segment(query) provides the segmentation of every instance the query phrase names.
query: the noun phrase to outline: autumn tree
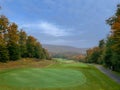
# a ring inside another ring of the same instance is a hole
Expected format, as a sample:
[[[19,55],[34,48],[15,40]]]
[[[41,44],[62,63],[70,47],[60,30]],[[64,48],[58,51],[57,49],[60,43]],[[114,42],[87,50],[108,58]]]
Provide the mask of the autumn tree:
[[[31,58],[46,59],[50,59],[47,50],[44,49],[40,43],[41,42],[36,41],[38,40],[32,36],[27,36],[26,32],[22,30],[19,31],[18,28],[17,24],[13,23],[10,23],[8,19],[8,17],[7,19],[4,15],[0,15],[0,62],[7,62],[8,60],[12,60],[14,61],[20,59],[21,57],[24,58],[28,57]]]
[[[45,59],[46,59],[50,60],[51,58],[47,50],[48,49],[42,48],[42,52],[43,50],[42,54],[42,58]]]
[[[19,40],[19,36],[18,27],[15,23],[11,23],[8,28],[8,36],[7,34],[8,38],[8,46],[7,44],[10,57],[10,60],[18,60],[20,57],[20,53]]]
[[[98,59],[100,56],[100,51],[99,47],[95,47],[91,49],[88,49],[87,52],[87,58],[86,56],[87,62],[92,63],[98,63]]]
[[[99,52],[99,56],[97,62],[97,63],[102,64],[104,63],[104,55],[106,43],[104,39],[103,39],[99,41],[99,46],[98,44]]]
[[[35,52],[34,51],[35,55],[34,57],[41,59],[43,59],[42,55],[43,53],[42,49],[42,45],[38,42],[36,42],[35,48],[34,46]]]
[[[28,36],[26,46],[27,44],[27,56],[31,58],[35,58],[44,59],[49,59],[49,55],[47,51],[43,48],[42,48],[41,44],[36,40],[38,39],[36,39],[32,36]]]
[[[7,30],[9,22],[7,18],[5,16],[1,15],[0,18],[0,61],[2,62],[6,62],[9,58],[9,56],[6,44],[7,44],[5,39],[5,35],[7,32]]]
[[[20,30],[19,35],[19,39],[20,51],[21,57],[28,57],[26,56],[27,52],[27,45],[26,47],[27,36],[26,32],[22,30]]]
[[[110,48],[112,51],[112,57],[111,55],[112,59],[111,61],[113,68],[114,66],[114,70],[120,71],[120,5],[118,5],[117,8],[117,10],[114,16],[114,17],[109,18],[107,21],[107,22],[111,27],[111,34],[109,38],[111,39],[112,43],[111,47]]]
[[[36,39],[32,36],[28,36],[26,44],[27,46],[27,56],[31,58],[33,58],[35,55],[34,51],[35,53],[35,49]]]

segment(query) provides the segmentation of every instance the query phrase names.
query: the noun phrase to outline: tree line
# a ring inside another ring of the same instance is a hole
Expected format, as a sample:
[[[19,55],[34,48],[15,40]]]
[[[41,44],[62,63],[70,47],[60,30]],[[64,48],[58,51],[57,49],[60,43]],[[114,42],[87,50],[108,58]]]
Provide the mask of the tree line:
[[[46,59],[50,59],[49,55],[46,49],[42,48],[42,45],[38,42],[36,38],[30,35],[31,36],[27,35],[27,33],[23,30],[18,30],[18,25],[15,23],[11,23],[8,19],[8,18],[3,15],[0,15],[0,62],[6,62],[10,60],[13,61],[17,60],[21,58],[31,58]]]
[[[99,45],[98,46],[87,50],[86,62],[93,63],[103,64],[104,65],[109,68],[113,70],[118,71],[120,72],[120,3],[118,6],[117,4],[117,9],[115,15],[111,17],[107,20],[106,21],[109,26],[110,24],[111,30],[111,31],[109,35],[108,34],[107,38],[99,41]]]

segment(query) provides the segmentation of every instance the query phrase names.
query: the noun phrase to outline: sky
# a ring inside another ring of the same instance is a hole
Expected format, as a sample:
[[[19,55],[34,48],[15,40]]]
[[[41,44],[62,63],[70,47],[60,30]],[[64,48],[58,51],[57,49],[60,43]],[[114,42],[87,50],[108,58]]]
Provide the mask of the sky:
[[[2,14],[9,18],[10,22],[15,22],[19,27],[19,29],[23,29],[28,33],[26,34],[31,35],[38,39],[42,44],[62,45],[77,47],[84,48],[90,48],[98,45],[99,40],[104,39],[106,38],[110,31],[110,27],[106,24],[105,20],[114,15],[116,8],[117,4],[120,3],[120,0],[0,0],[0,6],[3,8],[0,10],[0,14]]]

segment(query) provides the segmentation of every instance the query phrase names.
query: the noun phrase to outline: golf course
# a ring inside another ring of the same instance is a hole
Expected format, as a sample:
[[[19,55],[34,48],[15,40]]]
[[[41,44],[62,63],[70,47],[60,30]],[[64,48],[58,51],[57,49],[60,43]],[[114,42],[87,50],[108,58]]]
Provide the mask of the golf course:
[[[0,0],[0,90],[120,90],[120,0]]]
[[[4,69],[0,71],[0,90],[120,90],[120,85],[101,72],[96,68],[92,65],[90,65],[73,61],[73,60],[58,59],[54,59],[51,61],[47,62],[42,60],[42,64],[45,62],[47,63],[47,65],[40,67],[39,68],[39,64],[37,64],[37,68],[34,64],[41,63],[41,61],[27,65],[26,66],[24,62],[25,67],[17,66],[17,68],[10,68]]]

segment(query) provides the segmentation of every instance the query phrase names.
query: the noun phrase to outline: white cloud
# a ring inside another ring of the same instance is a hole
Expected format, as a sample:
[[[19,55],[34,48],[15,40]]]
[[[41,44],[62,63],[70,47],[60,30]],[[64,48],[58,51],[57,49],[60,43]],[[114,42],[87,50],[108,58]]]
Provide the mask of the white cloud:
[[[57,37],[62,36],[66,36],[70,34],[70,33],[67,32],[68,29],[64,29],[57,25],[51,23],[45,22],[39,22],[41,23],[27,24],[21,26],[24,28],[31,29],[31,28],[35,30],[35,29],[40,31],[40,33],[45,33],[43,34],[51,35]],[[37,30],[36,32],[38,32]]]
[[[47,34],[49,34],[53,36],[64,36],[68,35],[68,34],[65,29],[63,29],[56,25],[45,22],[40,23],[40,26],[39,27],[44,30],[42,31]]]

